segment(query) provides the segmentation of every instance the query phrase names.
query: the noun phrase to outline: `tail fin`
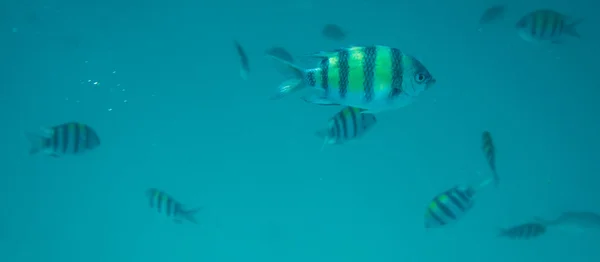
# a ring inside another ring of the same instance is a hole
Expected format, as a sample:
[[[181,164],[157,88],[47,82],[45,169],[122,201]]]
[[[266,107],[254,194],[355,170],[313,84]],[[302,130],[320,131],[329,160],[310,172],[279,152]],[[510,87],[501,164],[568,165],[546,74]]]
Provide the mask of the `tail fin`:
[[[30,147],[29,154],[31,155],[36,154],[43,150],[44,149],[44,145],[45,137],[31,133],[25,133],[26,138],[27,138],[30,143]]]
[[[576,28],[580,23],[584,21],[584,19],[580,19],[567,25],[564,29],[564,33],[571,36],[578,38],[581,38],[581,35],[577,32]]]
[[[279,99],[289,94],[302,89],[307,86],[304,80],[304,69],[292,63],[287,61],[271,55],[266,55],[282,63],[288,67],[294,74],[294,78],[285,81],[279,85],[278,89],[278,93],[274,95],[271,99],[274,100]]]
[[[195,224],[199,224],[198,223],[195,216],[196,214],[197,213],[203,209],[203,208],[199,207],[201,208],[196,208],[184,211],[183,213],[183,217],[187,220]]]

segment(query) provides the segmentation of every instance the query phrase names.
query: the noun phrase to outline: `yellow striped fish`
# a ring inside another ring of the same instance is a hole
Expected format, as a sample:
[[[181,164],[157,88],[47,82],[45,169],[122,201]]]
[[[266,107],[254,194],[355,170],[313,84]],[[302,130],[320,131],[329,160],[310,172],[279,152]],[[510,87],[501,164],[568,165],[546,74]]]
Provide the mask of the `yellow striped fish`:
[[[96,132],[89,126],[85,124],[74,122],[70,122],[59,125],[53,127],[43,128],[43,134],[26,133],[25,135],[31,144],[30,150],[30,154],[42,153],[54,157],[58,157],[68,155],[79,155],[97,148],[100,144],[100,139]]]
[[[572,21],[569,17],[553,10],[547,9],[541,9],[532,12],[524,16],[517,22],[516,27],[520,37],[529,42],[541,42],[560,43],[564,36],[568,35],[573,37],[580,38],[579,34],[576,30],[576,28],[583,20]]]
[[[489,166],[491,169],[495,186],[497,187],[500,179],[496,170],[496,166],[495,159],[496,159],[495,152],[495,147],[492,138],[491,133],[487,131],[484,131],[482,135],[482,149],[487,161]]]
[[[298,72],[299,77],[288,80],[282,83],[273,99],[278,99],[290,93],[308,87],[312,87],[320,91],[319,95],[304,98],[306,102],[322,105],[341,105],[364,109],[364,113],[375,113],[399,108],[409,104],[425,90],[434,85],[436,81],[425,67],[415,58],[406,54],[395,48],[375,45],[376,46],[356,46],[328,52],[322,52],[310,55],[322,59],[317,68],[304,69],[292,63],[273,57]]]
[[[180,224],[184,219],[197,225],[197,219],[196,221],[195,214],[202,209],[201,208],[189,209],[184,208],[182,204],[169,195],[162,191],[155,188],[151,188],[146,191],[146,195],[148,198],[150,207],[154,209],[159,213],[161,213],[168,217],[172,218],[174,222]]]
[[[346,107],[332,117],[328,123],[328,128],[321,130],[316,133],[318,137],[324,138],[324,146],[328,144],[342,144],[351,140],[362,137],[368,130],[376,124],[377,120],[374,114],[362,114],[361,109],[350,107]]]

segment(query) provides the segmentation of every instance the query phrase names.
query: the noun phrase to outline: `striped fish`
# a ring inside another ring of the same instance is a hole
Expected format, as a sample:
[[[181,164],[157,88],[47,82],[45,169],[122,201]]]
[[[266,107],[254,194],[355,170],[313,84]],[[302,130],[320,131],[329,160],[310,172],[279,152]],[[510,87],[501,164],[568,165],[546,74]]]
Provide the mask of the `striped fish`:
[[[40,152],[44,154],[56,157],[67,155],[79,155],[87,151],[94,149],[100,145],[100,139],[96,132],[92,128],[85,124],[74,122],[70,122],[49,128],[43,128],[43,134],[41,135],[30,133],[26,133],[26,135],[31,144],[30,154],[35,154]]]
[[[540,223],[534,223],[527,223],[520,225],[515,226],[507,229],[502,229],[498,236],[501,237],[507,237],[513,239],[529,239],[537,237],[546,233],[547,229],[546,226]]]
[[[374,114],[361,114],[362,109],[350,107],[346,107],[332,117],[328,123],[328,128],[319,131],[315,134],[324,140],[324,146],[328,144],[342,144],[351,140],[362,137],[370,128],[376,124],[377,120]]]
[[[474,188],[470,186],[456,186],[434,197],[425,212],[425,227],[428,228],[443,227],[456,221],[463,217],[474,205],[474,200],[473,198],[476,192]]]
[[[180,224],[184,219],[197,225],[197,219],[196,221],[195,214],[202,209],[201,208],[189,209],[185,209],[183,205],[172,197],[164,192],[155,188],[152,188],[146,191],[146,195],[148,198],[150,207],[170,218],[172,218],[174,222]]]
[[[519,20],[516,25],[517,30],[521,38],[527,41],[540,43],[544,42],[551,43],[560,43],[565,35],[580,38],[579,34],[576,30],[576,28],[583,20],[572,21],[565,15],[549,9],[540,9],[526,15]]]
[[[491,169],[495,186],[497,187],[499,183],[499,177],[496,170],[495,157],[495,147],[492,138],[491,133],[487,131],[484,131],[482,135],[482,149],[487,161],[489,166]]]
[[[425,90],[433,86],[436,81],[425,67],[415,58],[403,53],[398,49],[385,46],[355,46],[328,52],[321,52],[310,56],[322,59],[316,68],[304,69],[294,64],[278,58],[273,57],[296,71],[300,77],[287,80],[279,86],[279,91],[272,99],[278,99],[293,92],[309,87],[319,90],[319,95],[304,98],[306,102],[322,105],[338,105],[349,106],[366,110],[362,113],[375,113],[394,109],[408,105]]]

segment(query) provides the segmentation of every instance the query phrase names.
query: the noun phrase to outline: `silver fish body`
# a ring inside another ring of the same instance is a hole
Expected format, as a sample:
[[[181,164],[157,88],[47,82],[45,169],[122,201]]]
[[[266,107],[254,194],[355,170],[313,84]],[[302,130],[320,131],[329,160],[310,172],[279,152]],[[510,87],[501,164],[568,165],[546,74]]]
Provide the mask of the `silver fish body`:
[[[321,105],[337,105],[348,106],[365,110],[364,113],[374,113],[396,109],[412,103],[415,98],[435,84],[435,80],[427,69],[415,58],[403,53],[398,49],[385,46],[354,46],[327,52],[321,52],[311,56],[322,59],[317,67],[309,69],[304,69],[286,61],[279,59],[283,63],[296,70],[301,77],[288,80],[279,86],[279,91],[275,97],[277,99],[306,87],[312,87],[319,91],[318,95],[305,97],[306,102]]]
[[[346,107],[332,117],[328,122],[328,128],[318,131],[316,136],[323,138],[326,144],[342,144],[352,140],[360,138],[376,124],[377,120],[374,114],[361,113],[363,110],[351,107]]]
[[[427,208],[425,214],[425,228],[431,228],[442,227],[451,224],[460,219],[473,207],[474,203],[475,189],[470,186],[456,186],[434,197]]]
[[[563,40],[565,36],[580,38],[579,34],[576,30],[576,26],[582,22],[583,20],[573,21],[567,16],[553,10],[547,9],[541,9],[532,12],[524,16],[517,22],[516,27],[521,38],[529,42],[536,42],[541,43],[545,42],[550,43],[559,43]]]
[[[44,134],[40,135],[31,133],[26,133],[27,137],[31,144],[30,154],[35,154],[39,152],[55,157],[67,155],[80,155],[96,148],[100,145],[100,139],[97,133],[89,126],[85,124],[74,122],[67,123],[48,128],[43,129]]]
[[[175,223],[180,223],[184,220],[197,224],[195,216],[196,213],[201,210],[200,208],[192,209],[185,209],[183,205],[172,197],[166,193],[158,189],[154,188],[151,188],[146,191],[146,195],[148,199],[150,207],[160,213],[168,217],[172,218]]]

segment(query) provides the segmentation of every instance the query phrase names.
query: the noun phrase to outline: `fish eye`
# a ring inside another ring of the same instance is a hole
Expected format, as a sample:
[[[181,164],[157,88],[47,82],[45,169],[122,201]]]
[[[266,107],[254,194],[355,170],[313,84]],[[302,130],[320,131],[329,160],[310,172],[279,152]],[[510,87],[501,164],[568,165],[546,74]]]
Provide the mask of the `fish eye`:
[[[428,78],[425,74],[421,73],[417,73],[415,76],[415,81],[420,84],[421,83],[423,83]]]

